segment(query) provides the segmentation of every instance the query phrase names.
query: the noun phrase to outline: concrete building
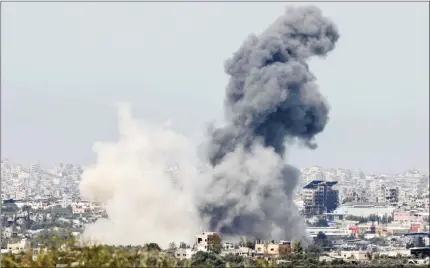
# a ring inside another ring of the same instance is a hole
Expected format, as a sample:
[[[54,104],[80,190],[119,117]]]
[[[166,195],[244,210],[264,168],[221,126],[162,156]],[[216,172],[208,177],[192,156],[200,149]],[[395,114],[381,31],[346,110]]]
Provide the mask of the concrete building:
[[[392,206],[396,206],[399,200],[399,189],[397,188],[392,187],[388,187],[384,185],[380,185],[377,187],[376,194],[376,202],[382,203],[386,203]]]
[[[291,253],[292,249],[291,242],[289,241],[280,241],[279,243],[275,243],[275,241],[271,241],[271,243],[269,243],[262,241],[257,241],[255,245],[255,253],[256,255],[265,256],[270,256],[275,257],[281,255],[287,255]]]
[[[86,212],[86,208],[81,204],[72,204],[72,213],[75,214],[82,214]]]
[[[41,169],[40,167],[40,163],[35,163],[37,164],[32,164],[30,168],[30,171],[32,174],[39,173]]]
[[[273,243],[275,242],[269,243],[261,243],[261,242],[255,244],[255,248],[256,254],[261,255],[279,255],[279,244]]]
[[[329,254],[330,256],[335,258],[339,258],[339,257],[345,260],[349,259],[350,260],[363,261],[367,261],[368,259],[367,255],[367,251],[341,251],[339,252],[333,252]]]
[[[388,188],[388,186],[385,190],[385,195],[386,203],[390,204],[392,206],[397,206],[397,204],[399,200],[399,192],[398,188]]]
[[[393,214],[393,219],[395,222],[411,224],[409,223],[427,223],[429,219],[429,213],[427,212],[419,212],[415,210],[412,210],[408,211],[395,211]]]
[[[339,200],[339,195],[338,191],[333,189],[333,186],[338,183],[333,181],[327,182],[320,180],[315,180],[310,183],[304,187],[304,214],[309,217],[316,215],[333,212],[337,208]]]
[[[218,237],[221,242],[221,240],[220,236],[218,233],[214,232],[203,232],[203,233],[196,236],[197,237],[196,246],[197,251],[202,251],[207,252],[210,247],[213,242],[214,244],[214,238],[217,237]]]
[[[327,237],[334,238],[338,238],[350,236],[352,232],[344,228],[330,227],[307,227],[306,229],[310,236],[313,237],[317,237],[320,232],[324,233]]]
[[[189,248],[180,248],[176,250],[174,254],[176,255],[174,256],[180,259],[191,259],[195,252],[193,249]]]
[[[24,238],[19,241],[15,243],[9,243],[7,244],[7,248],[10,252],[14,254],[19,254],[17,253],[23,252],[31,247],[30,246],[29,240],[28,242],[26,238]]]
[[[382,217],[385,215],[387,216],[391,216],[395,209],[395,208],[390,206],[385,203],[348,203],[341,206],[334,211],[336,213],[354,216],[364,217],[368,217],[371,215],[376,215]]]

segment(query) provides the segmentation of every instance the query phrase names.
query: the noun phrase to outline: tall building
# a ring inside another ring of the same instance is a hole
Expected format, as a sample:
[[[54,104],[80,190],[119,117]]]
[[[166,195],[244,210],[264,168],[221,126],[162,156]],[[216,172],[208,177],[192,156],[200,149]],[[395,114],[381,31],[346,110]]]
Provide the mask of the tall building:
[[[399,192],[398,188],[386,188],[386,192],[385,190],[386,196],[386,202],[390,204],[392,206],[397,206],[397,204],[399,200],[398,195],[399,197]]]
[[[39,173],[40,169],[40,163],[35,163],[37,164],[32,164],[30,168],[31,173]]]
[[[384,185],[380,185],[377,190],[376,195],[377,200],[376,201],[380,203],[386,203],[391,205],[392,206],[396,206],[399,200],[399,192],[398,188],[388,187]]]
[[[320,215],[324,213],[330,213],[334,211],[337,207],[339,202],[339,195],[338,191],[333,189],[333,186],[338,183],[332,181],[328,182],[320,180],[315,180],[310,183],[304,187],[304,215],[309,216]]]

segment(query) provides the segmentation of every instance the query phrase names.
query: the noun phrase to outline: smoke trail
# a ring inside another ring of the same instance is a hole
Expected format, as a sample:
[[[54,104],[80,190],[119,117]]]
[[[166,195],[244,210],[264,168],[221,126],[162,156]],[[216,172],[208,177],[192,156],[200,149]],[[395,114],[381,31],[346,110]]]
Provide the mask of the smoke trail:
[[[105,202],[108,219],[100,219],[94,224],[87,227],[84,233],[84,240],[90,240],[106,244],[129,245],[141,245],[151,242],[157,242],[161,246],[166,247],[171,242],[191,242],[201,227],[200,217],[196,209],[195,192],[202,175],[197,170],[197,161],[194,148],[186,138],[166,128],[160,128],[144,125],[132,118],[128,107],[123,105],[119,110],[119,120],[120,140],[115,143],[95,143],[94,150],[98,157],[96,165],[85,169],[82,178],[80,189],[83,196],[90,199]],[[168,168],[173,166],[177,167],[174,174]]]
[[[211,192],[200,211],[209,221],[210,228],[226,235],[245,235],[263,239],[300,239],[307,242],[303,221],[293,203],[292,194],[299,177],[299,171],[293,167],[284,164],[285,140],[297,138],[305,143],[310,148],[315,148],[314,136],[323,130],[328,120],[329,107],[315,84],[315,78],[305,62],[310,56],[324,56],[334,48],[339,36],[335,25],[316,7],[306,7],[291,7],[279,18],[259,37],[252,35],[244,42],[242,46],[225,65],[225,72],[231,76],[226,91],[225,107],[227,123],[225,127],[212,129],[208,151],[209,161],[214,167],[215,176],[209,188]]]

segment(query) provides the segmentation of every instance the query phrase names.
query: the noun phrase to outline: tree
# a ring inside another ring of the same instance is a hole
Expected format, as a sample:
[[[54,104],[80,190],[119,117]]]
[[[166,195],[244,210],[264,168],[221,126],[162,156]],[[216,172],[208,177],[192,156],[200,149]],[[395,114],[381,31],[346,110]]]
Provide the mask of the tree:
[[[246,247],[251,249],[255,249],[255,242],[248,240],[247,239],[245,246]]]
[[[15,260],[15,255],[14,255],[10,253],[2,257],[1,266],[2,267],[6,267],[11,268],[20,267],[20,266]]]
[[[304,251],[300,241],[296,240],[294,243],[293,249],[294,253],[298,254],[302,254],[303,252]]]
[[[314,227],[327,227],[329,226],[327,220],[323,219],[318,219],[318,220],[314,225]]]
[[[149,243],[144,246],[146,247],[144,247],[146,251],[161,251],[161,249],[157,243]]]
[[[193,255],[193,256],[191,260],[191,267],[225,267],[225,263],[221,258],[220,256],[212,252],[204,252],[200,251]]]
[[[322,247],[328,247],[330,245],[330,241],[329,241],[327,236],[323,232],[319,232],[317,236],[314,238],[314,242],[317,246]]]
[[[167,251],[169,255],[170,254],[172,256],[174,256],[175,252],[176,252],[177,248],[176,244],[174,242],[170,242],[172,243],[169,243],[169,246]]]
[[[364,232],[360,232],[358,235],[358,238],[363,240],[365,237],[365,233]]]
[[[217,234],[215,233],[211,235],[208,235],[208,251],[209,251],[213,252],[217,254],[221,253],[222,248],[221,241],[221,237]]]
[[[268,267],[268,263],[265,259],[259,258],[258,258],[255,263],[255,267],[261,268],[265,268]]]
[[[307,253],[317,253],[317,254],[322,252],[322,250],[320,246],[316,244],[312,244],[308,246],[306,250]]]
[[[244,258],[241,256],[232,254],[228,254],[224,257],[224,261],[230,265],[237,265],[235,266],[242,264],[244,262]]]

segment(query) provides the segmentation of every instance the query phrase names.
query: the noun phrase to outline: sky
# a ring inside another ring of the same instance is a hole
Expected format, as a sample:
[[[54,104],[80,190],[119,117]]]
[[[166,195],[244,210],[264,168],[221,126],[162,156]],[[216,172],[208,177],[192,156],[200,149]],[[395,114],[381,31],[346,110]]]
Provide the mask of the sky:
[[[185,134],[198,145],[209,122],[222,119],[225,88],[228,78],[223,69],[224,62],[234,53],[249,34],[261,32],[283,12],[288,3],[2,3],[1,16],[1,65],[2,69],[1,94],[1,157],[26,165],[39,162],[45,167],[61,162],[88,165],[96,160],[92,148],[94,141],[114,141],[118,135],[115,102],[131,102],[134,114],[144,121],[161,124],[170,119],[173,128]],[[341,36],[336,48],[324,59],[313,59],[309,65],[321,90],[331,105],[330,120],[324,132],[316,137],[319,146],[315,151],[295,146],[288,149],[287,161],[302,168],[317,165],[325,167],[360,168],[368,172],[398,173],[413,168],[429,170],[429,14],[428,3],[316,3],[338,26]]]

